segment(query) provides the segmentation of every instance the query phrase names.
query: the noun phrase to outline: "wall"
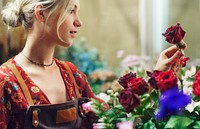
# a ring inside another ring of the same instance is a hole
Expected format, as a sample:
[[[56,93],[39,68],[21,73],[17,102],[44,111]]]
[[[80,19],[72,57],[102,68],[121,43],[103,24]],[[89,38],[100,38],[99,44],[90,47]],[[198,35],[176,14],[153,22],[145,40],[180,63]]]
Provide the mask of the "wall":
[[[125,54],[131,54],[140,55],[141,53],[140,29],[139,12],[139,0],[80,0],[81,7],[80,14],[81,20],[82,18],[83,25],[80,29],[77,39],[78,40],[83,37],[87,38],[88,45],[92,47],[97,48],[100,53],[107,59],[109,66],[114,67],[118,67],[120,60],[116,58],[116,52],[119,50],[125,50]],[[165,26],[175,25],[178,21],[182,25],[186,32],[185,40],[188,44],[186,51],[186,56],[188,56],[192,59],[200,58],[199,54],[200,47],[199,42],[200,38],[199,33],[200,28],[199,24],[200,20],[200,15],[199,0],[168,0],[169,5],[168,19],[168,25]],[[18,48],[23,47],[24,40],[23,31],[21,28],[19,28],[12,31],[11,48]],[[3,44],[4,50],[7,51],[7,35],[6,28],[0,20],[0,43]],[[4,2],[7,3],[3,0],[0,4]]]
[[[177,24],[175,23],[179,22],[186,32],[186,34],[184,40],[188,45],[185,51],[186,56],[189,56],[191,59],[192,60],[199,58],[200,58],[199,50],[200,50],[200,28],[200,1],[198,0],[170,0],[170,6],[168,7],[172,7],[169,10],[169,24],[172,25]]]
[[[138,17],[139,19],[138,13],[139,9],[139,0],[85,0],[87,1],[81,0],[80,3],[81,5],[80,16],[82,20],[83,24],[82,28],[81,28],[79,33],[79,37],[83,36],[87,38],[88,44],[92,46],[97,48],[104,57],[106,57],[107,61],[108,61],[108,65],[113,66],[118,66],[119,64],[119,60],[117,60],[116,56],[116,52],[119,50],[125,50],[126,54],[135,54],[139,55],[140,54],[139,31],[139,25],[138,27],[139,22]]]

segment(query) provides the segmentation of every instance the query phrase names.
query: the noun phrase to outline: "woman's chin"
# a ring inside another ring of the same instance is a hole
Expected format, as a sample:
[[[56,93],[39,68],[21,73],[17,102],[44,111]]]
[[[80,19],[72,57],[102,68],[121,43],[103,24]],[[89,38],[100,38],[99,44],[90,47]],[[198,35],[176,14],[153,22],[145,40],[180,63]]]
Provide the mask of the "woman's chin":
[[[73,41],[68,41],[66,42],[62,42],[60,45],[64,47],[70,47],[73,43]]]

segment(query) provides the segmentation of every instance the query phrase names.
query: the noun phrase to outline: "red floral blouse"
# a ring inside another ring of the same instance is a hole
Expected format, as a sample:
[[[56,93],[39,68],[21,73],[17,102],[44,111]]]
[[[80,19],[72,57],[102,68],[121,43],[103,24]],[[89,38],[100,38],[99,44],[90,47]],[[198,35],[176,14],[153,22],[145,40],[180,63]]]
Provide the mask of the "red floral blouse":
[[[28,105],[26,100],[21,90],[18,82],[13,74],[9,68],[5,66],[1,66],[0,69],[0,129],[23,129],[26,112],[28,108]],[[14,60],[13,58],[8,61],[8,62],[12,63],[16,66],[25,82],[28,88],[35,105],[46,104],[50,104],[50,102],[47,97],[44,93],[30,78],[23,69],[23,68],[18,65]],[[69,62],[66,62],[70,67],[76,80],[78,87],[79,85],[79,90],[83,97],[95,98],[99,100],[100,102],[104,102],[100,99],[96,98],[87,81],[86,77],[83,73],[78,70],[76,66]],[[69,90],[74,88],[73,87],[72,82],[68,75],[67,71],[62,64],[58,59],[54,59],[59,68],[61,72],[61,74],[65,83],[66,89],[68,92],[70,98],[75,97],[75,95],[74,90]]]

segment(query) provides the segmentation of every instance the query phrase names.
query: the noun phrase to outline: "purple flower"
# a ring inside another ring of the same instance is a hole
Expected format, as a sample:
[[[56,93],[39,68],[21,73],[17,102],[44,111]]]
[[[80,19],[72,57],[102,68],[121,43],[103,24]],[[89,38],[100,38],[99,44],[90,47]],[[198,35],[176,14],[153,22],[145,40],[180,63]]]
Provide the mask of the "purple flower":
[[[185,94],[181,91],[179,91],[178,87],[174,87],[172,88],[171,88],[163,92],[162,93],[162,94],[159,100],[159,107],[158,112],[157,112],[155,117],[158,119],[161,119],[167,116],[176,115],[180,113],[181,109],[185,108],[190,102],[191,104],[191,98],[190,96]]]

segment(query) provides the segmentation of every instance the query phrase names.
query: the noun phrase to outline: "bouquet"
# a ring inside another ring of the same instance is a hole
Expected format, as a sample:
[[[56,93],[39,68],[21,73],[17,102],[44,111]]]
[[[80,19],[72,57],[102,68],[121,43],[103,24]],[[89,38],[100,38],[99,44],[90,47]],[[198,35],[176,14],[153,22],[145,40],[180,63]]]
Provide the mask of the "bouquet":
[[[94,100],[91,101],[89,106],[91,110],[96,113],[99,118],[94,124],[94,129],[161,129],[200,129],[200,119],[199,115],[200,111],[200,67],[198,66],[189,68],[185,67],[188,59],[184,57],[184,50],[187,46],[183,42],[183,38],[185,33],[178,23],[176,26],[173,26],[167,29],[166,33],[164,33],[166,40],[170,39],[170,43],[176,44],[179,49],[183,54],[181,57],[176,60],[171,70],[165,71],[146,71],[147,79],[145,75],[139,75],[139,77],[137,73],[130,72],[124,75],[119,78],[118,83],[124,88],[118,92],[111,91],[107,91],[104,96],[108,98],[107,102],[110,106],[109,110],[105,111],[102,105],[98,101]],[[170,34],[167,37],[167,32]]]

